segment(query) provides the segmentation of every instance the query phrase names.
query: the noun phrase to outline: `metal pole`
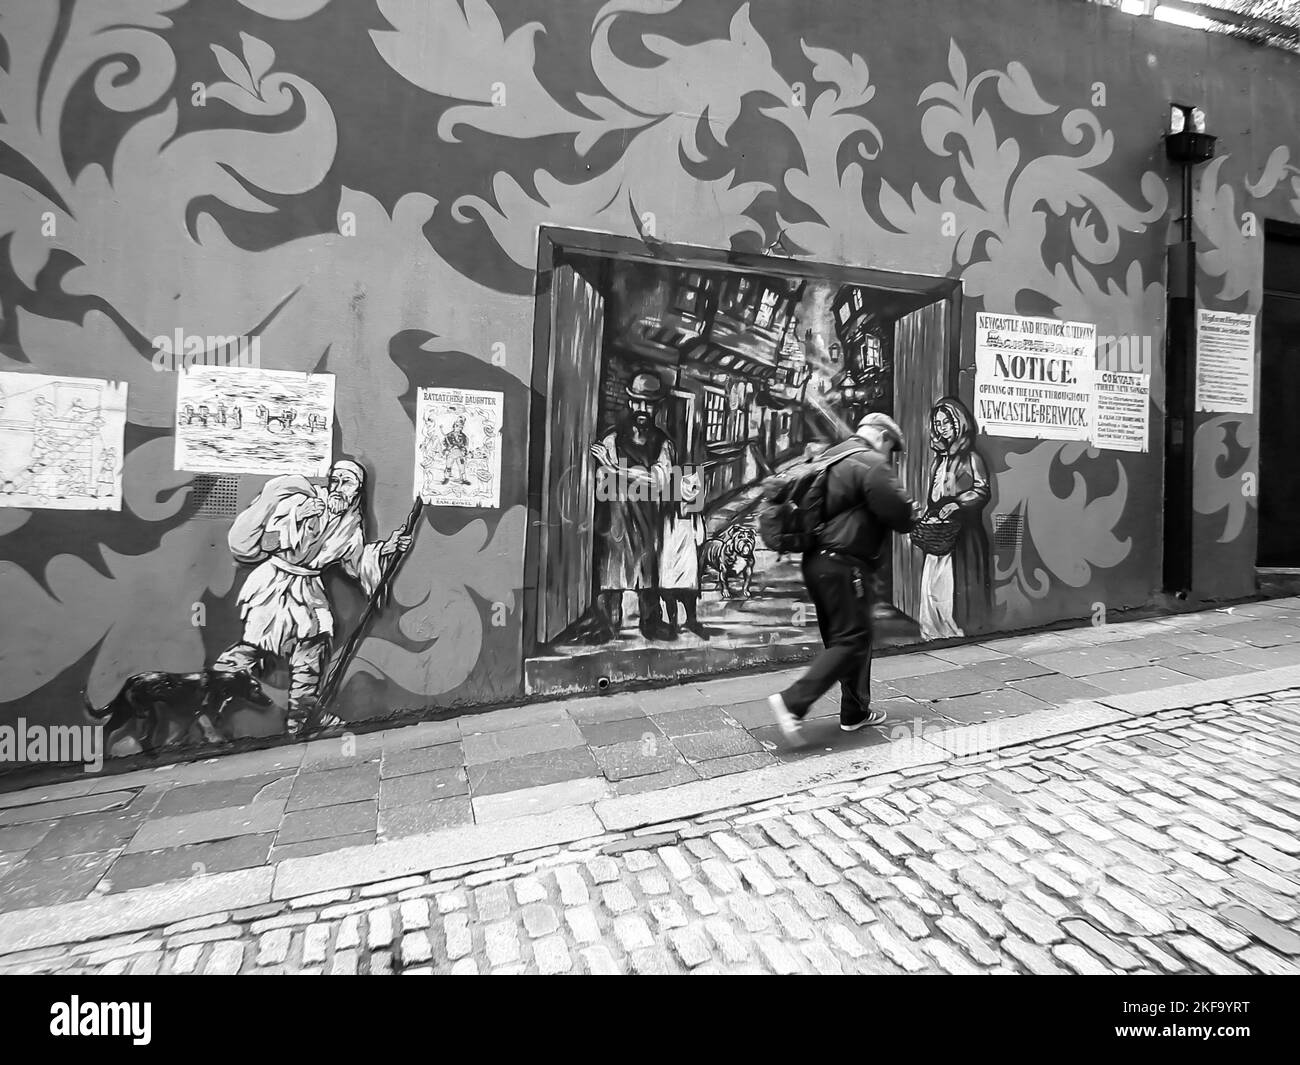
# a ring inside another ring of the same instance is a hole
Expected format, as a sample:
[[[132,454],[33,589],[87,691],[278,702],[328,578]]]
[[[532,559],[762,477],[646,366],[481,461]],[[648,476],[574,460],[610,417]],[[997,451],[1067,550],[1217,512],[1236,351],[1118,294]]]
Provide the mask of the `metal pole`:
[[[1184,599],[1193,587],[1193,445],[1196,361],[1195,247],[1192,222],[1193,187],[1191,163],[1183,163],[1182,180],[1183,211],[1181,219],[1181,241],[1168,248],[1167,294],[1164,543],[1163,588]]]

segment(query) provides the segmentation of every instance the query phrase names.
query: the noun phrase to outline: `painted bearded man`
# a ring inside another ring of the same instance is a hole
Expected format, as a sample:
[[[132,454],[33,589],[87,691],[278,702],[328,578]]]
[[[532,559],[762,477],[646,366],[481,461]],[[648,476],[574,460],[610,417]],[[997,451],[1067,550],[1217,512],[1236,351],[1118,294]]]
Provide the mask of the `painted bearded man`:
[[[396,530],[385,542],[365,542],[362,496],[366,473],[358,463],[342,459],[331,466],[327,486],[315,485],[299,475],[271,478],[257,498],[233,523],[228,540],[236,561],[257,564],[237,598],[244,627],[242,638],[216,660],[215,669],[256,671],[264,654],[289,663],[291,678],[286,725],[291,736],[308,729],[333,727],[342,723],[336,716],[322,712],[316,699],[335,622],[322,579],[323,570],[337,564],[371,596],[378,585],[386,557],[409,546],[410,538]]]
[[[676,640],[676,634],[664,620],[659,598],[662,527],[667,508],[663,502],[673,477],[675,449],[667,434],[655,424],[654,412],[666,393],[662,382],[654,373],[637,373],[627,388],[627,412],[621,424],[589,448],[599,467],[619,488],[615,498],[603,500],[597,513],[598,532],[596,556],[599,593],[595,609],[599,624],[592,640],[603,642],[616,638],[622,627],[622,595],[626,589],[637,593],[639,608],[638,626],[642,635],[651,640]]]

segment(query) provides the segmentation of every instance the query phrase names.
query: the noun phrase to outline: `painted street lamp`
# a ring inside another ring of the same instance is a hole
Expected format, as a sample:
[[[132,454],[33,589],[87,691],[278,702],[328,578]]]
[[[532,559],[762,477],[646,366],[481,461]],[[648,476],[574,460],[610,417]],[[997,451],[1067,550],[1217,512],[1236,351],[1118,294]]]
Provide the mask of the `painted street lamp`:
[[[1204,110],[1197,106],[1175,103],[1170,105],[1167,127],[1163,139],[1167,160],[1180,165],[1182,197],[1179,240],[1167,249],[1167,293],[1164,542],[1163,588],[1185,599],[1193,585],[1193,444],[1196,368],[1196,249],[1193,224],[1193,168],[1214,157],[1216,138],[1207,132]]]

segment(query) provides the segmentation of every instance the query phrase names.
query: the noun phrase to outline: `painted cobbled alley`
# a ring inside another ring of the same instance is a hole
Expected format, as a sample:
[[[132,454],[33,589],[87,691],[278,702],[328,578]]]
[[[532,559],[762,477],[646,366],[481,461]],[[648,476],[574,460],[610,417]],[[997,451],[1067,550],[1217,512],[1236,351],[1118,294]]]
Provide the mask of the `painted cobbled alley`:
[[[766,972],[1297,973],[1300,956],[1300,598],[1284,598],[1212,611],[953,646],[880,659],[877,697],[891,715],[883,726],[846,736],[823,714],[806,749],[791,752],[773,740],[763,700],[784,674],[751,675],[636,693],[566,700],[115,775],[95,776],[0,795],[0,972],[409,974]]]

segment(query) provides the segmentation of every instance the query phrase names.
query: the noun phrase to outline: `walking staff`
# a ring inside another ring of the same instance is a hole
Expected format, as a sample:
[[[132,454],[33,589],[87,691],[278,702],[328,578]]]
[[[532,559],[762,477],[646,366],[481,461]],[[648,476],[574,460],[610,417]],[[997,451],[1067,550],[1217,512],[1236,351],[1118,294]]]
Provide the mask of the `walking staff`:
[[[361,616],[338,655],[334,660],[322,684],[318,697],[318,707],[321,712],[328,706],[336,694],[346,669],[374,617],[383,606],[392,580],[409,550],[409,545],[413,540],[415,528],[424,506],[423,499],[417,495],[400,534],[408,544],[407,549],[395,552],[389,556],[380,579],[371,595]]]

